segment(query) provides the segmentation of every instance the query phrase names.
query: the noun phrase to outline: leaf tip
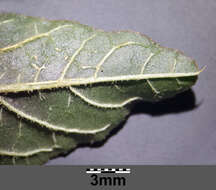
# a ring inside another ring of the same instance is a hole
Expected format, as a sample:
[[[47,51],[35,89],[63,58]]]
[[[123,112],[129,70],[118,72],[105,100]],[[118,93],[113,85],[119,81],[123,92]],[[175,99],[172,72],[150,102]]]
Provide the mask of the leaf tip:
[[[208,65],[203,66],[198,72],[198,74],[199,74],[205,70],[207,66]]]

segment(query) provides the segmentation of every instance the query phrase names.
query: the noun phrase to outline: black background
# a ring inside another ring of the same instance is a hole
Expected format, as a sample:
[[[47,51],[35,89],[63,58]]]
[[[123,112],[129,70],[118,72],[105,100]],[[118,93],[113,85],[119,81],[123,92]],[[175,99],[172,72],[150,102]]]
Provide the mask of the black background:
[[[0,12],[14,12],[34,16],[44,17],[50,19],[66,19],[75,21],[108,31],[119,30],[133,30],[147,35],[164,46],[178,49],[182,51],[187,55],[195,59],[200,67],[207,65],[206,70],[201,74],[197,83],[192,90],[166,102],[154,105],[144,103],[137,106],[132,115],[125,124],[123,128],[119,129],[105,144],[97,147],[86,147],[78,148],[65,158],[63,157],[52,160],[47,164],[155,164],[175,164],[179,165],[192,164],[216,164],[216,127],[215,123],[216,119],[215,115],[216,105],[215,99],[216,89],[215,79],[216,73],[216,24],[215,20],[216,12],[216,1],[212,0],[147,0],[41,0],[0,0]]]

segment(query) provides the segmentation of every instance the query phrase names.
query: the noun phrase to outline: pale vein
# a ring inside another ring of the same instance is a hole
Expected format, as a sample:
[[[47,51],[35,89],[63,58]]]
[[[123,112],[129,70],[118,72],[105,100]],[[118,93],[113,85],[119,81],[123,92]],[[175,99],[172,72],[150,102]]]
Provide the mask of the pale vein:
[[[9,51],[15,49],[19,48],[26,44],[27,43],[34,41],[41,38],[50,36],[50,34],[61,29],[68,27],[72,27],[74,25],[61,25],[63,26],[59,26],[45,33],[38,34],[28,38],[13,45],[5,47],[6,48],[0,48],[0,53],[3,52]]]
[[[143,46],[143,44],[137,42],[129,41],[130,42],[126,42],[113,47],[101,60],[98,64],[97,64],[95,73],[94,74],[94,78],[97,78],[98,73],[101,67],[105,62],[116,50],[126,46],[132,45],[136,45]]]
[[[0,22],[0,25],[12,22],[14,21],[14,19],[10,19],[8,20],[7,20]]]
[[[107,129],[110,125],[110,124],[107,125],[103,127],[98,129],[88,130],[84,130],[76,128],[70,129],[72,128],[64,128],[66,127],[50,124],[49,122],[45,121],[42,120],[32,116],[18,109],[3,99],[3,97],[0,97],[0,104],[4,105],[7,109],[15,113],[19,116],[24,118],[32,122],[36,123],[49,129],[51,129],[57,131],[62,131],[67,133],[71,133],[88,134],[95,134],[103,131]]]
[[[149,62],[153,56],[155,54],[151,53],[150,54],[148,58],[147,58],[141,69],[141,72],[139,73],[143,74],[144,70],[145,70],[146,66]]]
[[[97,35],[93,35],[91,36],[82,42],[81,46],[77,49],[66,66],[65,67],[59,79],[59,80],[63,80],[64,77],[69,68],[75,59],[78,54],[79,56],[79,54],[84,47],[86,43],[95,37]]]
[[[171,72],[175,72],[177,63],[177,58],[175,58],[174,61],[173,68],[172,66]],[[177,78],[176,77],[176,81],[179,86],[181,86],[181,83],[179,79]]]
[[[152,90],[155,94],[159,94],[160,93],[153,85],[148,79],[147,82]]]
[[[150,54],[148,58],[147,58],[141,69],[140,75],[141,73],[142,75],[144,71],[146,67],[146,66],[149,62],[153,56],[155,54],[151,53]],[[159,94],[159,92],[153,85],[149,80],[148,78],[147,81],[147,82],[150,87],[155,94]]]
[[[151,79],[168,78],[185,77],[198,76],[205,68],[205,67],[199,71],[195,72],[181,73],[168,73],[148,74],[127,75],[126,75],[107,77],[100,77],[96,78],[92,77],[86,78],[66,79],[59,81],[60,80],[48,81],[38,82],[22,83],[16,84],[0,85],[0,93],[14,92],[27,91],[40,90],[44,89],[48,89],[72,86],[88,85],[93,84],[110,82],[127,81],[134,81]]]
[[[126,100],[121,103],[117,104],[113,104],[101,103],[95,101],[85,96],[77,90],[75,88],[69,87],[69,88],[71,91],[72,92],[76,95],[78,96],[83,100],[89,104],[97,107],[104,108],[120,108],[126,105],[127,104],[132,102],[136,100],[143,99],[140,97],[136,97],[130,98]]]
[[[37,149],[30,151],[23,152],[9,151],[0,150],[0,155],[12,156],[19,157],[26,157],[31,156],[35,154],[37,154],[41,152],[52,152],[53,150],[53,148],[39,148],[41,149]]]

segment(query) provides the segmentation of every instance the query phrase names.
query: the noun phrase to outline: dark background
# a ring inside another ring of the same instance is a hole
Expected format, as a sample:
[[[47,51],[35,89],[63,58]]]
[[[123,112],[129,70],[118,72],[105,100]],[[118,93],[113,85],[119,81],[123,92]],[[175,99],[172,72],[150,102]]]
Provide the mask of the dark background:
[[[216,116],[215,112],[216,101],[215,97],[216,91],[216,20],[216,0],[102,0],[12,0],[0,0],[0,11],[13,12],[34,16],[44,17],[50,19],[66,19],[75,21],[108,31],[119,30],[133,30],[147,35],[164,46],[181,50],[187,55],[195,59],[200,67],[207,65],[206,70],[201,74],[197,83],[193,88],[193,90],[185,93],[171,100],[154,105],[144,103],[138,105],[123,127],[121,128],[102,145],[97,147],[86,147],[78,148],[66,157],[62,157],[49,161],[48,164],[70,164],[74,165],[83,164],[173,164],[181,165],[192,164],[216,164]]]

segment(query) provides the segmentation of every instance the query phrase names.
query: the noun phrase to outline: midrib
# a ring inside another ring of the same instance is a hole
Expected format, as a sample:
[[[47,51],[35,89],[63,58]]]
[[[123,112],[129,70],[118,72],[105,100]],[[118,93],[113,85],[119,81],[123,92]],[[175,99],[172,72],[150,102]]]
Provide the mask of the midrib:
[[[60,80],[47,81],[39,82],[24,83],[20,83],[5,85],[0,85],[0,93],[16,92],[27,91],[40,90],[44,89],[63,88],[61,87],[76,86],[87,85],[99,83],[109,83],[125,81],[134,81],[152,79],[173,78],[190,77],[194,76],[198,76],[204,69],[204,68],[199,71],[195,72],[181,73],[170,73],[150,74],[145,74],[131,75],[127,75],[108,77],[100,77],[96,78],[92,77],[86,78],[66,79]]]

